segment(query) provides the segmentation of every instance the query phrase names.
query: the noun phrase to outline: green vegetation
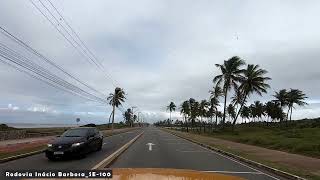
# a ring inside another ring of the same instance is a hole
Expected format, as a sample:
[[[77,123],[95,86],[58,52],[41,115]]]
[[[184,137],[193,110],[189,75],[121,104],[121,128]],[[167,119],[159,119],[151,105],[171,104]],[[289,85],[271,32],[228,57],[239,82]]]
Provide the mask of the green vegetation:
[[[318,179],[320,180],[320,176],[316,175],[314,171],[309,169],[305,169],[297,168],[296,166],[288,164],[281,163],[281,164],[273,162],[271,160],[250,152],[251,151],[246,151],[246,149],[241,149],[228,146],[229,145],[218,144],[214,141],[201,141],[201,138],[199,138],[191,133],[186,134],[182,134],[176,131],[174,131],[168,130],[172,133],[175,134],[192,139],[192,140],[203,143],[222,150],[242,157],[245,158],[252,160],[283,171],[287,172],[309,179]],[[307,126],[312,127],[312,126],[319,131],[319,127],[317,129],[316,125],[320,123],[315,121],[320,121],[316,119],[314,120],[301,120],[296,124],[289,124],[292,126],[297,128],[300,127],[306,129],[304,130],[308,130]],[[232,138],[230,139],[223,137],[225,135],[217,136],[210,134],[205,134],[206,136],[221,137],[225,139],[231,140],[232,139],[236,139],[236,137],[239,132],[234,132],[233,134],[230,130],[226,135],[227,136],[232,136]],[[255,123],[257,127],[253,127],[254,130],[255,128],[255,133],[260,130],[264,130],[264,126],[262,126],[257,123]],[[237,127],[237,129],[239,128],[243,132],[244,132],[246,128],[244,127]],[[260,133],[266,135],[269,133]],[[317,136],[319,139],[319,134]]]
[[[311,128],[312,127],[298,128],[285,128],[281,129],[276,127],[263,127],[265,126],[255,127],[242,126],[238,127],[236,132],[221,132],[211,133],[212,136],[224,139],[247,144],[255,145],[268,148],[273,149],[285,151],[292,153],[300,154],[320,158],[320,126]]]
[[[10,127],[8,125],[4,124],[0,124],[0,131],[5,131],[12,130],[16,130],[16,128]]]
[[[230,123],[227,127],[222,130],[214,130],[200,131],[205,135],[232,141],[241,143],[254,145],[271,149],[279,150],[313,157],[320,158],[320,118],[315,119],[309,119],[292,121],[287,123],[287,126],[283,126],[279,123],[257,122],[253,122],[245,124],[241,124],[236,126],[236,130],[232,132],[232,127]],[[188,131],[191,133],[198,133],[200,132],[194,129],[193,131]],[[186,131],[186,128],[179,128],[179,130]]]

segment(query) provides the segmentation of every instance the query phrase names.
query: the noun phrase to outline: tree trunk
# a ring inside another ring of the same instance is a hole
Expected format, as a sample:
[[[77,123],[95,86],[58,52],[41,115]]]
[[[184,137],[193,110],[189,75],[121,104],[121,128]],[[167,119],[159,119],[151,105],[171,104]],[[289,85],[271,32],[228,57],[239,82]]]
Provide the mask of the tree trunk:
[[[291,107],[292,106],[288,106],[287,118],[287,122],[289,119],[289,115]]]
[[[238,112],[233,122],[232,127],[232,132],[234,129],[234,127],[238,117],[241,112],[241,110],[243,107],[246,100],[247,94],[246,92],[246,95],[245,95],[240,107]]]
[[[292,119],[292,111],[293,107],[291,107],[290,118],[290,122]]]
[[[289,115],[289,113],[291,108],[292,107],[288,106],[288,109],[286,123],[286,127],[288,125]]]
[[[201,125],[202,121],[202,117],[200,115],[200,122],[199,126],[200,132],[199,134],[201,134],[201,129],[202,131]]]
[[[108,128],[110,128],[110,123],[113,112],[112,111],[109,117],[108,126]]]
[[[246,93],[242,102],[241,101],[241,105],[236,116],[235,121],[236,121],[241,112],[242,109],[247,98],[248,94],[249,93]]]
[[[188,131],[188,121],[186,116],[186,123],[187,133]]]
[[[229,88],[224,88],[226,89],[225,92],[224,106],[224,111],[223,116],[222,125],[223,127],[225,122],[226,116],[226,108],[227,98],[228,90],[227,89]]]
[[[113,105],[112,119],[111,131],[111,135],[113,135],[114,123],[114,119],[115,109],[115,105]]]

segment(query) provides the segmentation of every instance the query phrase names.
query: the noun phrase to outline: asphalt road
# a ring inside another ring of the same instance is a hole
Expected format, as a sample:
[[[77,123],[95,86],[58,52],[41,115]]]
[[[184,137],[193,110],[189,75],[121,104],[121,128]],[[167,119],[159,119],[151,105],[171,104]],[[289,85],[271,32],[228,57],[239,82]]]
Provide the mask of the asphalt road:
[[[230,158],[200,146],[191,142],[163,131],[154,127],[144,128],[144,134],[119,157],[109,168],[163,168],[186,169],[196,170],[201,171],[221,173],[230,175],[243,177],[247,179],[260,180],[268,180],[281,179],[281,178],[271,175]],[[153,143],[151,152],[147,143]]]
[[[111,154],[132,139],[143,130],[139,129],[138,130],[134,130],[112,136],[106,137],[104,139],[104,143],[103,147],[101,151],[95,152],[88,154],[85,158],[79,159],[74,159],[55,161],[50,161],[46,158],[44,153],[39,154],[20,159],[0,164],[0,170],[2,175],[4,170],[28,170],[32,169],[39,170],[81,170],[90,169]]]

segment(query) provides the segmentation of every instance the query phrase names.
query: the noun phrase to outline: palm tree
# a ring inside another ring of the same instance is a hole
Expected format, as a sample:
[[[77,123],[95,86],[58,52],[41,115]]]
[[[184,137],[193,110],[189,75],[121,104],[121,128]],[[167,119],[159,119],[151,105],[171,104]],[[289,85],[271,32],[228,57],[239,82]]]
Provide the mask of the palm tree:
[[[287,94],[288,96],[288,93],[286,89],[282,89],[278,92],[275,92],[275,95],[272,95],[277,99],[273,101],[278,102],[279,102],[281,107],[283,107],[287,106],[288,99]]]
[[[204,122],[202,122],[202,118],[206,116],[207,114],[207,110],[210,105],[206,100],[202,100],[200,103],[199,108],[200,124],[201,123],[203,123],[204,129],[205,132],[205,126]],[[200,127],[200,133],[201,131],[201,125]]]
[[[185,101],[181,104],[180,109],[180,113],[183,114],[185,120],[187,131],[188,133],[188,124],[187,119],[189,114],[190,116],[190,106],[189,101]]]
[[[275,92],[275,95],[272,95],[277,99],[273,100],[281,105],[280,106],[282,109],[286,107],[287,105],[288,107],[288,93],[286,89],[282,89],[278,92]],[[288,116],[290,108],[288,108],[287,118],[286,118],[288,121]]]
[[[171,115],[172,111],[175,111],[176,109],[176,104],[175,106],[174,102],[169,102],[171,103],[167,106],[167,110],[171,111],[170,112],[170,122],[171,120]]]
[[[212,130],[213,128],[213,118],[216,113],[216,110],[214,105],[213,107],[210,101],[210,106],[207,112],[206,117],[210,118],[210,124]]]
[[[255,93],[261,96],[262,96],[262,93],[267,93],[267,88],[271,88],[270,87],[266,82],[266,81],[272,79],[268,77],[264,77],[267,72],[266,70],[260,68],[259,65],[247,64],[247,69],[243,72],[243,76],[240,77],[240,80],[241,84],[239,87],[239,92],[242,96],[239,97],[241,98],[237,98],[241,101],[241,104],[237,114],[233,122],[233,126],[234,126],[243,106],[245,105],[246,99],[248,99],[249,98],[251,94]]]
[[[245,123],[246,121],[246,120],[250,118],[251,114],[250,108],[246,106],[243,106],[242,110],[241,108],[241,112],[240,116],[244,119],[245,119]]]
[[[287,100],[289,111],[288,109],[288,115],[286,116],[289,116],[289,112],[290,110],[290,121],[293,119],[291,119],[292,117],[292,109],[293,109],[295,104],[299,106],[303,106],[308,104],[304,101],[304,100],[308,98],[301,90],[297,89],[290,89],[290,90],[287,94]]]
[[[236,115],[235,109],[233,105],[231,104],[230,103],[227,109],[228,114],[231,120],[235,120],[234,119]]]
[[[257,110],[255,106],[255,104],[251,104],[249,107],[251,114],[250,113],[253,123],[255,120],[255,119],[258,115]]]
[[[279,118],[280,122],[284,119],[285,115],[285,113],[284,113],[282,108],[279,102],[274,101],[270,101],[266,103],[265,107],[265,111],[268,116],[272,119],[272,121]]]
[[[259,101],[255,101],[254,104],[256,118],[257,116],[260,121],[261,117],[265,115],[264,109],[264,105]]]
[[[113,134],[114,122],[115,109],[116,107],[118,108],[122,103],[123,102],[124,102],[126,98],[125,99],[125,94],[124,90],[118,87],[116,87],[114,93],[110,93],[108,98],[106,99],[108,100],[110,105],[112,105],[113,108],[112,113],[112,119],[111,134]]]
[[[216,122],[215,125],[217,125],[218,111],[218,106],[220,106],[219,102],[220,104],[219,98],[223,95],[223,91],[220,86],[215,85],[214,90],[210,90],[209,93],[211,94],[210,99],[210,107],[211,109],[215,109]]]
[[[132,122],[133,126],[136,121],[137,123],[137,115],[135,113],[133,116],[133,124]]]
[[[223,117],[223,113],[221,111],[217,111],[215,112],[217,117],[221,120]],[[217,125],[218,124],[217,119],[216,120],[215,124]]]
[[[272,101],[268,101],[267,104],[266,102],[264,106],[266,115],[268,118],[269,119],[273,114],[274,106],[274,102]]]
[[[194,124],[196,119],[199,115],[199,101],[198,103],[195,99],[191,98],[189,99],[190,111],[190,116],[192,127],[194,127]]]
[[[222,124],[223,123],[225,122],[226,112],[226,107],[228,91],[232,88],[237,89],[238,85],[237,83],[240,81],[240,76],[243,72],[241,68],[241,66],[245,64],[244,60],[237,56],[235,56],[227,60],[225,60],[223,64],[216,64],[216,67],[220,68],[221,74],[214,77],[213,82],[217,84],[219,86],[222,84],[224,96],[224,108]]]

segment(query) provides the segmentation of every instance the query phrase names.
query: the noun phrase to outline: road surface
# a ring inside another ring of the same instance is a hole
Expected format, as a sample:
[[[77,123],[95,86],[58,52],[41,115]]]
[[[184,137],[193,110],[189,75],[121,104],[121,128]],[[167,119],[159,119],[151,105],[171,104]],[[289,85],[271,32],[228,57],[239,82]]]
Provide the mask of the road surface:
[[[113,168],[164,168],[187,169],[210,172],[214,172],[243,177],[247,179],[260,180],[268,180],[281,179],[274,175],[268,174],[259,170],[217,153],[186,140],[154,127],[144,128],[144,134],[119,157],[110,167]],[[150,146],[152,146],[151,151]],[[148,144],[150,143],[155,145]]]
[[[0,171],[7,170],[26,170],[30,169],[47,170],[81,170],[90,169],[97,164],[102,160],[111,154],[126,143],[139,134],[143,130],[139,129],[138,130],[134,130],[119,134],[107,137],[104,138],[104,143],[103,147],[101,151],[91,153],[87,155],[87,157],[80,159],[63,160],[57,161],[50,161],[45,157],[44,153],[39,154],[16,160],[0,164]],[[0,173],[3,174],[3,172]]]
[[[12,161],[6,163],[0,164],[1,173],[2,175],[4,170],[28,170],[32,169],[41,170],[75,170],[90,169],[142,132],[144,131],[143,135],[135,142],[122,154],[114,161],[110,168],[163,168],[188,169],[201,171],[221,173],[229,175],[240,176],[247,179],[260,180],[268,180],[281,179],[274,175],[264,172],[212,151],[186,140],[178,137],[154,127],[149,127],[147,128],[139,129],[105,138],[103,149],[100,151],[89,154],[86,158],[69,160],[55,161],[50,161],[45,157],[43,153]]]

